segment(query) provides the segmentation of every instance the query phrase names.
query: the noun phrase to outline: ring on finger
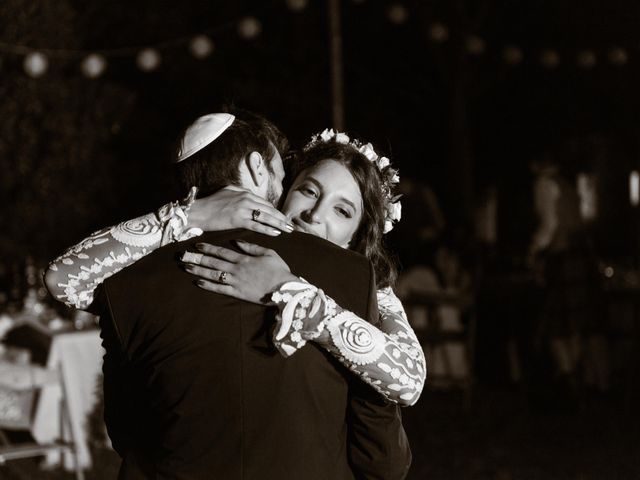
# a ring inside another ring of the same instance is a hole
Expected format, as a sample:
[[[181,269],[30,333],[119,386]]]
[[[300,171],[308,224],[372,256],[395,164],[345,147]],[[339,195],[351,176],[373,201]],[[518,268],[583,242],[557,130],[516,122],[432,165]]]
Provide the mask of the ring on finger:
[[[254,209],[252,212],[252,220],[256,222],[257,222],[261,214],[261,210],[259,209]]]
[[[221,271],[218,280],[219,283],[223,284],[227,284],[227,272]]]

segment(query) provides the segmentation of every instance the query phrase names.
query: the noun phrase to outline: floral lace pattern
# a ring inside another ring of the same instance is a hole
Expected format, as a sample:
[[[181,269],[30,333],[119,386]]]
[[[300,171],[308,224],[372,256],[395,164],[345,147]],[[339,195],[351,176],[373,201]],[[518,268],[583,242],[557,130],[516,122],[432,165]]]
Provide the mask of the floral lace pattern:
[[[192,228],[185,231],[187,223],[187,211],[196,193],[193,188],[186,200],[179,202],[173,202],[163,206],[156,212],[145,215],[96,232],[70,248],[50,263],[47,274],[53,280],[46,282],[51,294],[66,305],[80,309],[87,309],[93,303],[95,290],[103,281],[166,243],[185,240],[203,233],[200,229]]]
[[[378,291],[377,296],[382,325],[378,329],[351,312],[342,309],[321,290],[304,281],[287,283],[271,295],[279,310],[274,337],[274,344],[284,356],[291,356],[311,339],[317,342],[386,398],[391,401],[404,405],[413,405],[418,400],[426,378],[426,362],[422,348],[409,324],[401,303],[390,287]]]

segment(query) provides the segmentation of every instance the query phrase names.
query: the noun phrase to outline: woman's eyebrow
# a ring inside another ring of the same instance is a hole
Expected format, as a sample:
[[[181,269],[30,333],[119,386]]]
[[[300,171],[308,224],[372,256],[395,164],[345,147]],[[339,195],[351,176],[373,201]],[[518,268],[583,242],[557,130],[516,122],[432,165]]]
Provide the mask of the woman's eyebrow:
[[[357,212],[358,211],[354,203],[350,200],[343,196],[343,197],[340,198],[341,201],[348,204],[350,206]]]
[[[317,187],[321,190],[323,190],[323,187],[321,183],[316,179],[312,176],[310,175],[305,178],[306,181],[310,181]]]
[[[311,175],[308,175],[305,179],[305,181],[309,181],[315,185],[316,187],[322,191],[324,190],[323,187],[322,183],[316,179]],[[354,202],[346,198],[347,197],[342,196],[339,200],[343,202],[348,204],[350,206],[357,212],[358,210]]]

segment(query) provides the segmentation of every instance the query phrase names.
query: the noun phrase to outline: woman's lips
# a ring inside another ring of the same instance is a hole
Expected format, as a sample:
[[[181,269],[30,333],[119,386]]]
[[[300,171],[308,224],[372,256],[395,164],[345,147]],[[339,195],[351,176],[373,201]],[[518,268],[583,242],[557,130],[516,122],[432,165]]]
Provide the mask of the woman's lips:
[[[301,232],[323,238],[323,236],[314,231],[310,229],[304,224],[295,219],[292,221],[294,225],[295,230]]]

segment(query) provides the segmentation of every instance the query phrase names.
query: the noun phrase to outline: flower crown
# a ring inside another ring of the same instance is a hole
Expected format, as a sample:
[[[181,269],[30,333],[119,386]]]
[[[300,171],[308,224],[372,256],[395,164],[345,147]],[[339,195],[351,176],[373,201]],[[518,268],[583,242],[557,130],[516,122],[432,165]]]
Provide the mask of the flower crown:
[[[390,166],[390,161],[387,157],[379,156],[375,151],[371,143],[363,143],[357,139],[352,139],[346,134],[341,132],[337,132],[332,129],[325,129],[323,132],[313,135],[310,140],[303,149],[305,151],[321,143],[328,143],[332,141],[342,144],[349,145],[365,156],[370,161],[374,163],[380,172],[382,185],[382,191],[384,199],[385,213],[385,221],[383,233],[388,233],[401,218],[401,204],[399,200],[401,195],[393,195],[394,186],[399,183],[399,178],[398,171]]]

